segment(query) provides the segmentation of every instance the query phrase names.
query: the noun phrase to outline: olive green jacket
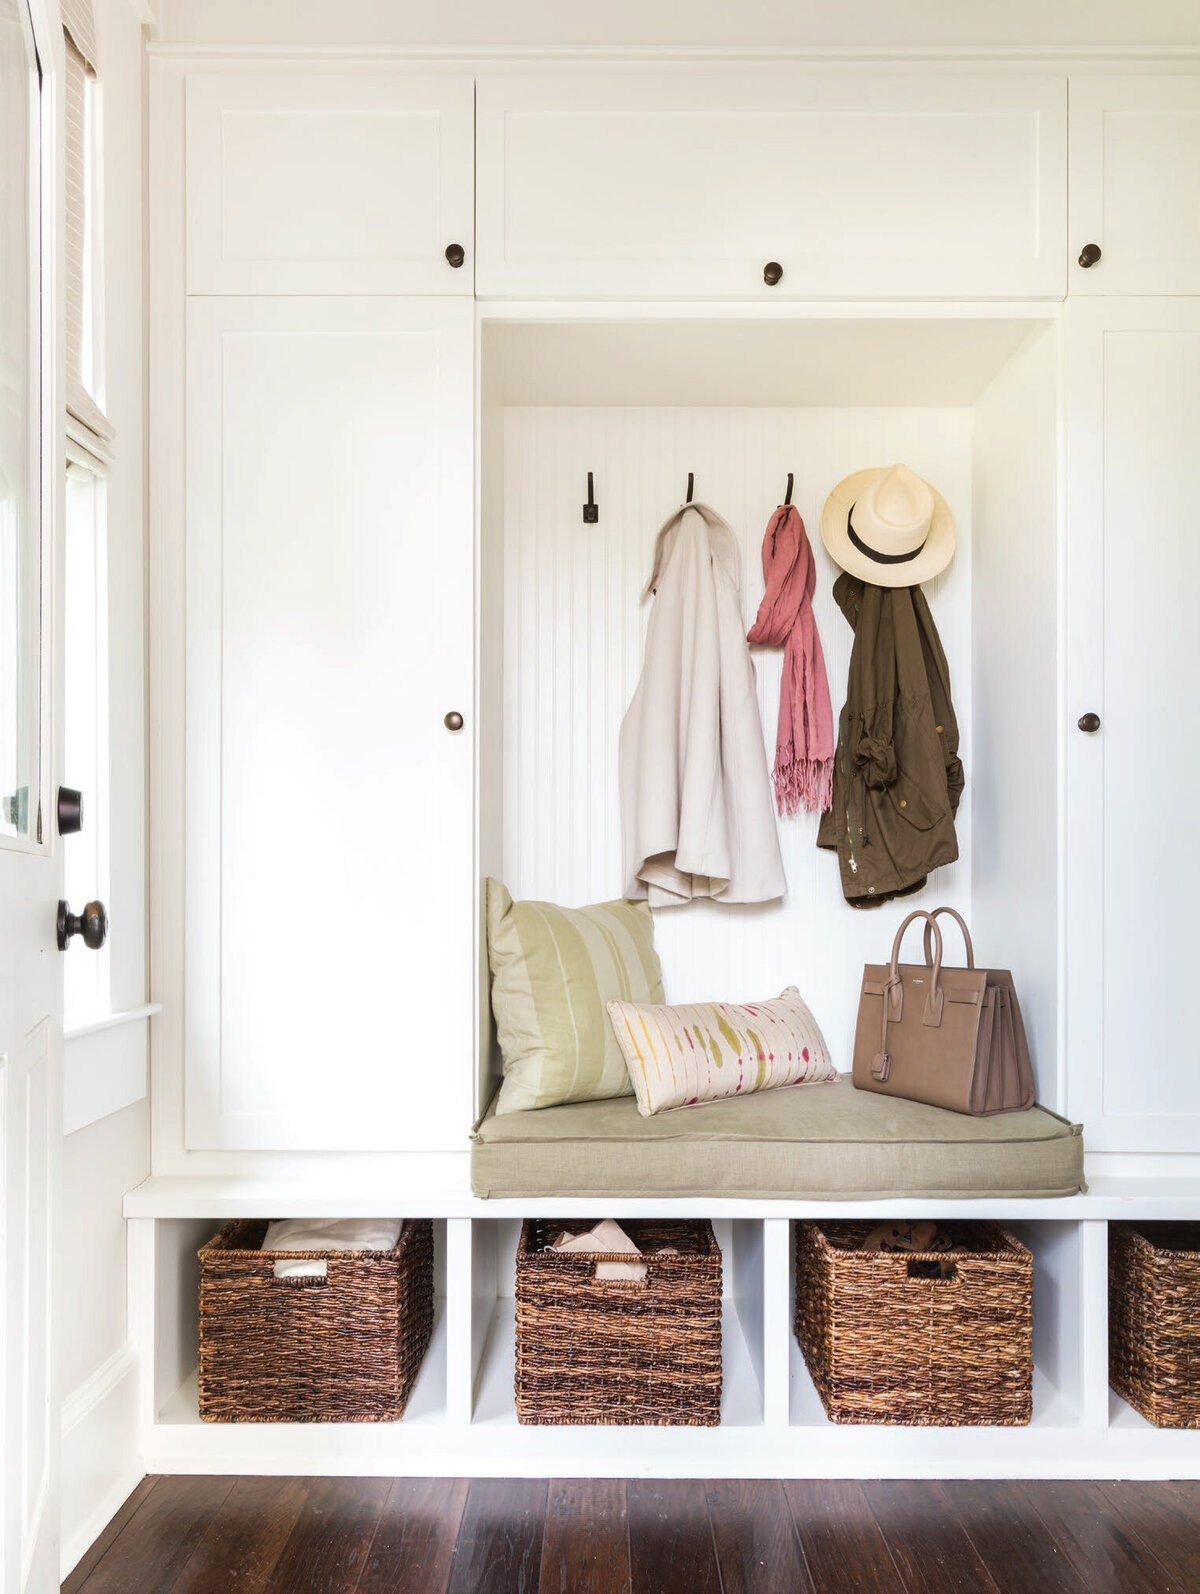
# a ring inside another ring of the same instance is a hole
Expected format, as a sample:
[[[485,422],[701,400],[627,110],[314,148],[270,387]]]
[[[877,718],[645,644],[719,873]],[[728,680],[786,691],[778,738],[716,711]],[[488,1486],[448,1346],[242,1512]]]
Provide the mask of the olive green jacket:
[[[948,666],[927,602],[920,588],[879,588],[843,573],[834,584],[834,596],[855,633],[835,759],[832,808],[821,817],[817,845],[838,851],[843,895],[852,906],[866,907],[921,889],[930,870],[958,858],[954,818],[965,782],[958,754],[959,734],[951,698]]]

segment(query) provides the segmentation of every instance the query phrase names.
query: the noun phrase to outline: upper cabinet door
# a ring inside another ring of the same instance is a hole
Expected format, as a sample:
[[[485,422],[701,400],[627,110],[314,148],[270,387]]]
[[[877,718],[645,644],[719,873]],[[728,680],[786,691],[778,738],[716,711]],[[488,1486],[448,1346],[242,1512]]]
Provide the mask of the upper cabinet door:
[[[473,290],[473,83],[469,77],[418,77],[373,73],[298,75],[275,72],[231,75],[192,74],[186,85],[187,289],[190,294],[337,293],[471,294]]]
[[[1070,86],[1070,145],[1071,179],[1070,222],[1071,293],[1112,294],[1200,294],[1200,76],[1156,76],[1072,78]],[[1086,266],[1077,259],[1090,246],[1100,254],[1095,259],[1089,249]]]
[[[477,292],[496,297],[816,298],[1051,297],[1066,293],[1066,80],[1055,75],[886,74],[861,71],[818,75],[510,77],[480,81],[477,94],[478,236]]]

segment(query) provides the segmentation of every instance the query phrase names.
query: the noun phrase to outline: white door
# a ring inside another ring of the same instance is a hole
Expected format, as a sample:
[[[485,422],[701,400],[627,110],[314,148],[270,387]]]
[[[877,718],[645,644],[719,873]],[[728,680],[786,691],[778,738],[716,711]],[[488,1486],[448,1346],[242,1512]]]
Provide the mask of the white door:
[[[1067,1029],[1070,1115],[1084,1122],[1088,1146],[1097,1151],[1194,1152],[1200,1143],[1200,1071],[1195,1064],[1196,906],[1189,866],[1200,764],[1192,695],[1198,660],[1193,594],[1200,588],[1200,540],[1196,535],[1195,462],[1200,423],[1200,301],[1141,299],[1073,301],[1068,314],[1067,796],[1066,815],[1068,960]]]
[[[192,298],[187,325],[185,1118],[188,1149],[439,1149],[463,1146],[471,1120],[473,917],[473,305],[453,298]]]
[[[50,102],[38,89],[37,53],[49,72],[53,34],[44,12],[19,0],[0,0],[0,1587],[8,1594],[47,1594],[58,1587],[57,1394],[54,1368],[51,1270],[60,1136],[61,961],[54,939],[60,876],[50,775],[56,725],[53,639],[57,592],[50,504],[39,483],[54,479],[56,455],[44,417],[57,414],[49,365],[42,367],[38,308],[42,278],[39,215],[49,213]]]
[[[189,73],[186,84],[187,285],[189,293],[367,293],[472,294],[474,210],[473,159],[474,84],[470,76],[411,76],[388,71],[299,72],[276,69],[235,74]]]
[[[1071,294],[1119,295],[1151,293],[1200,294],[1200,75],[1165,75],[1072,77],[1070,84],[1070,220]]]
[[[866,69],[812,73],[493,76],[479,80],[477,94],[477,289],[481,296],[711,298],[1007,298],[1064,295],[1066,284],[1066,77],[1058,74],[976,75],[949,72]]]

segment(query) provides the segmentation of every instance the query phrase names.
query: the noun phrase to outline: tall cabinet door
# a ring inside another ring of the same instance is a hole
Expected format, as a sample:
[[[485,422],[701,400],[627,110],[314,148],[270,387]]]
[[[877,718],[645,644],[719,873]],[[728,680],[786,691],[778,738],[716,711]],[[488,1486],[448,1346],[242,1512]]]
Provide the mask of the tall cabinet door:
[[[1082,1120],[1092,1150],[1194,1151],[1200,1143],[1200,1069],[1195,1058],[1196,892],[1190,869],[1200,769],[1193,682],[1184,662],[1197,626],[1200,556],[1195,499],[1196,438],[1200,433],[1200,303],[1185,300],[1117,299],[1072,302],[1068,322],[1068,482],[1066,850],[1067,880],[1067,1032],[1071,1114]]]
[[[186,1139],[188,1148],[433,1149],[461,1146],[471,1118],[473,903],[472,305],[450,299],[192,298],[187,307],[186,619]]]

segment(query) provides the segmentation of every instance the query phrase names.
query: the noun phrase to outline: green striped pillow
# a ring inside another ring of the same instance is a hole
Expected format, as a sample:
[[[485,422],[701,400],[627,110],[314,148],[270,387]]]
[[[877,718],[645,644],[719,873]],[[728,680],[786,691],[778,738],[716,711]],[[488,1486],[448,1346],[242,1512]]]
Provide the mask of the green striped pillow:
[[[502,884],[491,878],[486,882],[486,911],[493,1008],[505,1074],[495,1112],[501,1114],[633,1093],[628,1072],[606,1011],[608,1000],[660,1004],[664,999],[660,963],[654,949],[652,920],[647,903],[619,900],[572,910],[537,901],[515,902]]]

